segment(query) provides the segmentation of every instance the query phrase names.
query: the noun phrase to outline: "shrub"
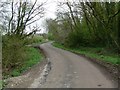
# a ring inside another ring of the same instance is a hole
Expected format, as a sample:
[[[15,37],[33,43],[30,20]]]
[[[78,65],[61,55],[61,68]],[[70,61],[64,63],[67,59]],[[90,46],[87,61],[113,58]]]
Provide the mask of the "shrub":
[[[2,61],[3,65],[2,63],[3,71],[3,73],[9,73],[13,68],[17,68],[17,67],[21,66],[26,59],[27,58],[25,53],[24,40],[23,40],[16,36],[9,36],[5,35],[4,37],[3,35],[2,47],[3,51],[2,49]]]
[[[34,37],[30,37],[26,39],[26,43],[29,44],[35,43],[39,43],[44,41],[44,38],[41,36],[32,36]]]

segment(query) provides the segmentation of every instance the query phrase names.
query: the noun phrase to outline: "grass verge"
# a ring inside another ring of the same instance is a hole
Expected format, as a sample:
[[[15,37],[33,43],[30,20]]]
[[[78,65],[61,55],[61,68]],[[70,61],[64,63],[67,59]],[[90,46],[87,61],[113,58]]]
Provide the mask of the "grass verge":
[[[22,67],[16,68],[10,73],[10,76],[15,77],[13,76],[18,76],[22,73],[27,70],[31,67],[36,64],[42,60],[43,60],[43,56],[44,57],[42,53],[39,52],[41,51],[33,47],[26,47],[26,51],[27,59],[23,64]]]
[[[118,63],[119,56],[113,53],[107,52],[104,48],[96,47],[95,48],[91,47],[86,47],[72,48],[65,47],[64,45],[54,42],[53,45],[53,46],[64,49],[65,50],[67,50],[75,53],[84,55],[88,57],[96,59],[106,61],[104,62],[108,62],[112,64],[117,65]]]
[[[3,80],[0,81],[0,83],[1,87],[0,88],[3,88],[9,83],[5,81],[7,80],[5,79],[11,78],[9,77],[14,77],[19,76],[26,71],[30,69],[30,68],[43,60],[44,56],[40,50],[36,48],[29,46],[25,46],[25,54],[24,52],[26,58],[25,59],[22,63],[21,61],[22,65],[17,67],[16,67],[9,72],[8,74],[4,73],[3,74],[4,78],[3,76]]]

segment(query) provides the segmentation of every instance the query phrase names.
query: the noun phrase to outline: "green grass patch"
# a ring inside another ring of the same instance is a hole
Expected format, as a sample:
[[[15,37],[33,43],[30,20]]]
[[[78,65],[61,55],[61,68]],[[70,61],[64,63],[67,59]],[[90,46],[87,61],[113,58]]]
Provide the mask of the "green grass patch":
[[[40,50],[37,49],[32,47],[26,47],[26,50],[27,60],[25,60],[22,66],[22,67],[15,68],[10,74],[10,76],[15,77],[13,76],[18,76],[22,73],[27,70],[31,67],[36,64],[42,60],[44,56],[43,56],[41,52],[40,54]]]
[[[88,57],[96,59],[106,61],[104,62],[108,62],[114,64],[118,64],[118,60],[119,58],[118,54],[112,53],[108,51],[104,48],[98,47],[86,47],[72,48],[65,47],[64,45],[54,42],[53,45],[56,47],[60,48],[73,52],[80,54],[82,54]]]
[[[0,81],[0,89],[2,89],[2,83],[3,83],[1,79]]]

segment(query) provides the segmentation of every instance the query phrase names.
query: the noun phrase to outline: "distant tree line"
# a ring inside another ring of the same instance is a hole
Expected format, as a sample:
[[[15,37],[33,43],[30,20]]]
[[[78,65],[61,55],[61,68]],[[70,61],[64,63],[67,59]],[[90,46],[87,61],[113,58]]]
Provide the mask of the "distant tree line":
[[[116,52],[120,51],[120,11],[120,2],[102,2],[104,1],[98,2],[83,2],[80,0],[79,0],[75,2],[67,2],[61,3],[61,1],[58,5],[59,8],[56,13],[57,13],[57,18],[53,20],[52,19],[46,20],[47,24],[47,28],[49,29],[49,36],[56,41],[61,43],[65,45],[70,47],[89,46],[93,47],[98,46],[103,47],[103,46],[110,49],[114,49]],[[54,35],[53,36],[53,37],[50,36]],[[66,10],[65,8],[66,6]],[[62,9],[63,7],[63,11]]]

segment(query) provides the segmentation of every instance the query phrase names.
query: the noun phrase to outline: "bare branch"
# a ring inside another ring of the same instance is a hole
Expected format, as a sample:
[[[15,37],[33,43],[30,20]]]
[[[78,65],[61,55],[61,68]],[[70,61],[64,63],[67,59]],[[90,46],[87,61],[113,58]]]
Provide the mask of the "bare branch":
[[[25,25],[27,26],[39,20],[40,19],[41,19],[41,17],[37,19],[36,19]]]
[[[113,18],[120,13],[120,8],[114,15],[110,16],[108,20],[108,25],[110,21],[111,19],[112,21],[112,17]]]
[[[12,15],[8,25],[8,35],[10,33],[11,25],[11,23],[13,19],[14,14],[13,7],[13,3],[12,1],[11,7],[12,11]]]

